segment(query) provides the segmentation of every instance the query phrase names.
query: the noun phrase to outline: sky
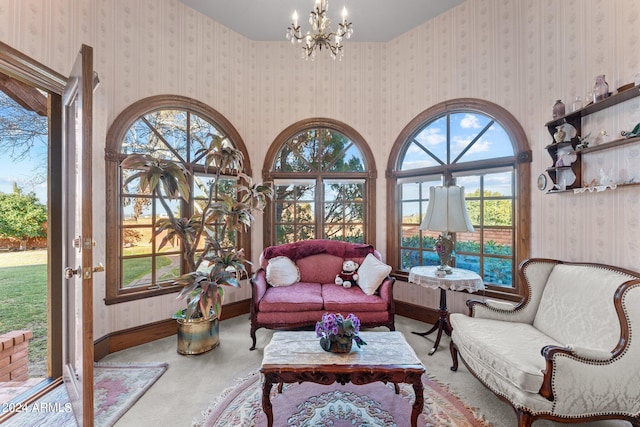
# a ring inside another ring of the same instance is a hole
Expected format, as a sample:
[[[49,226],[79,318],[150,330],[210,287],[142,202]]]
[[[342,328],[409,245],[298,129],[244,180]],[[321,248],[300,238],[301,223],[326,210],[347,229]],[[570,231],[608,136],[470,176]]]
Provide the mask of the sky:
[[[46,178],[47,168],[46,169],[47,156],[47,140],[44,136],[41,141],[37,141],[24,159],[17,161],[13,159],[3,140],[7,135],[0,134],[0,192],[9,193],[13,192],[14,183],[16,183],[22,188],[24,193],[34,192],[42,203],[47,203],[47,182],[36,184],[33,182],[35,177],[45,175]],[[7,115],[6,106],[0,109],[0,120],[3,115]],[[22,108],[14,103],[14,108]],[[1,91],[0,96],[6,96]],[[35,118],[40,119],[34,112]]]
[[[47,183],[45,182],[34,186],[31,182],[34,177],[37,173],[38,165],[46,163],[46,147],[42,146],[31,150],[31,157],[20,162],[14,162],[6,152],[0,153],[0,192],[11,193],[15,182],[23,189],[25,193],[31,192],[35,192],[38,198],[42,203],[46,203],[47,199]],[[45,172],[45,169],[41,169],[40,173]]]

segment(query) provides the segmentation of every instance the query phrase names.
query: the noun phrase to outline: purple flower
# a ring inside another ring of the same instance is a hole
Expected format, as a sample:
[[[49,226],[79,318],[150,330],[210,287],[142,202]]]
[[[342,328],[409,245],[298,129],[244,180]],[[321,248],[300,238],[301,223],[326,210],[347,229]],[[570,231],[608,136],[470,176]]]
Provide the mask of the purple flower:
[[[315,332],[318,337],[328,337],[334,340],[344,340],[350,338],[354,339],[358,346],[367,344],[357,335],[360,329],[361,322],[354,314],[350,313],[346,318],[338,313],[325,313],[320,321],[316,322]]]

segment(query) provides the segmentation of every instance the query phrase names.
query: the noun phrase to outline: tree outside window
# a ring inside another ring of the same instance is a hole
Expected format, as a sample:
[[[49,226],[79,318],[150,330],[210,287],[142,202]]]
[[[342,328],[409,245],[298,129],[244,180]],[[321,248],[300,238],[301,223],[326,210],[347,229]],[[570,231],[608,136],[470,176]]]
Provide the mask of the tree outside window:
[[[115,120],[107,138],[107,200],[117,200],[115,207],[107,205],[107,239],[110,250],[107,251],[107,304],[176,291],[181,287],[172,282],[187,269],[182,259],[183,250],[178,239],[172,239],[166,230],[153,236],[154,230],[162,229],[167,219],[165,205],[169,206],[176,218],[189,217],[202,210],[207,201],[209,187],[216,173],[205,159],[206,152],[200,150],[207,147],[213,137],[240,149],[244,153],[245,173],[250,174],[249,160],[240,137],[230,123],[210,107],[190,99],[176,96],[159,96],[140,101],[127,109]],[[138,171],[122,168],[119,163],[130,154],[145,154],[160,160],[174,162],[186,170],[191,189],[191,200],[173,199],[159,199],[157,194],[141,191],[138,180],[127,180]],[[214,201],[221,201],[224,195],[235,194],[237,176],[222,176],[215,186]],[[214,236],[226,246],[243,248],[250,253],[250,239],[230,229],[225,236]],[[212,228],[220,233],[225,229],[222,223]],[[162,245],[163,240],[168,237],[170,244]]]
[[[347,126],[334,121],[313,119],[301,122],[288,129],[277,138],[267,156],[268,171],[263,178],[274,181],[275,195],[265,218],[269,225],[265,245],[280,244],[311,239],[326,239],[372,243],[371,207],[374,199],[367,201],[375,175],[371,153],[359,134]]]

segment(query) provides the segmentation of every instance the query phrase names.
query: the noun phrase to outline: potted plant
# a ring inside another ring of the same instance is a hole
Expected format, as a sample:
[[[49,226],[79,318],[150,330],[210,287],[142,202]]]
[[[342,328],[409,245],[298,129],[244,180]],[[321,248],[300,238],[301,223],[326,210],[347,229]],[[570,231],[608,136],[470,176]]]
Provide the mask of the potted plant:
[[[172,210],[167,200],[181,198],[189,202],[192,190],[188,178],[191,172],[178,163],[144,154],[131,154],[122,161],[121,167],[135,171],[125,181],[124,186],[137,179],[141,192],[155,195],[163,207],[167,216],[158,220],[152,239],[164,234],[159,246],[158,251],[168,244],[181,246],[184,261],[188,272],[178,277],[173,283],[185,285],[176,298],[187,301],[186,307],[174,315],[178,322],[178,352],[185,354],[197,354],[205,352],[218,345],[218,324],[221,313],[225,286],[240,287],[239,279],[247,275],[246,265],[249,264],[242,249],[236,250],[233,237],[235,232],[246,231],[254,221],[254,213],[263,211],[266,199],[272,197],[273,191],[270,185],[253,183],[252,179],[243,173],[243,153],[218,135],[209,134],[210,142],[195,154],[204,156],[205,169],[213,172],[207,188],[200,188],[207,196],[206,201],[195,201],[194,214],[190,217],[181,217]],[[236,188],[223,188],[220,180],[224,173],[237,176]]]
[[[324,313],[321,320],[317,322],[315,328],[316,336],[320,338],[320,345],[325,351],[337,353],[347,353],[351,351],[354,340],[359,348],[367,343],[358,335],[360,329],[360,321],[357,316],[351,313],[345,318],[341,313]]]

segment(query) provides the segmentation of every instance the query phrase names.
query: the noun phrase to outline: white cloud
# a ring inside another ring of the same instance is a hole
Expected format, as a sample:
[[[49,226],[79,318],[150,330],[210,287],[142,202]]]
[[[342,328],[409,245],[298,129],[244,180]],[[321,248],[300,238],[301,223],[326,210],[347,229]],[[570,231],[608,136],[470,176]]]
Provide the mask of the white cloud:
[[[467,154],[486,152],[490,150],[492,143],[485,139],[481,138],[480,140],[476,141],[474,145],[467,151]],[[454,152],[460,152],[466,148],[468,144],[472,141],[473,137],[461,137],[453,137],[452,141],[455,147]]]
[[[461,119],[460,124],[461,127],[465,129],[478,129],[482,127],[476,115],[469,114],[465,114],[465,116]]]
[[[420,132],[415,139],[424,145],[429,146],[433,146],[441,144],[446,142],[446,135],[441,132],[441,129],[437,128],[429,127]]]

